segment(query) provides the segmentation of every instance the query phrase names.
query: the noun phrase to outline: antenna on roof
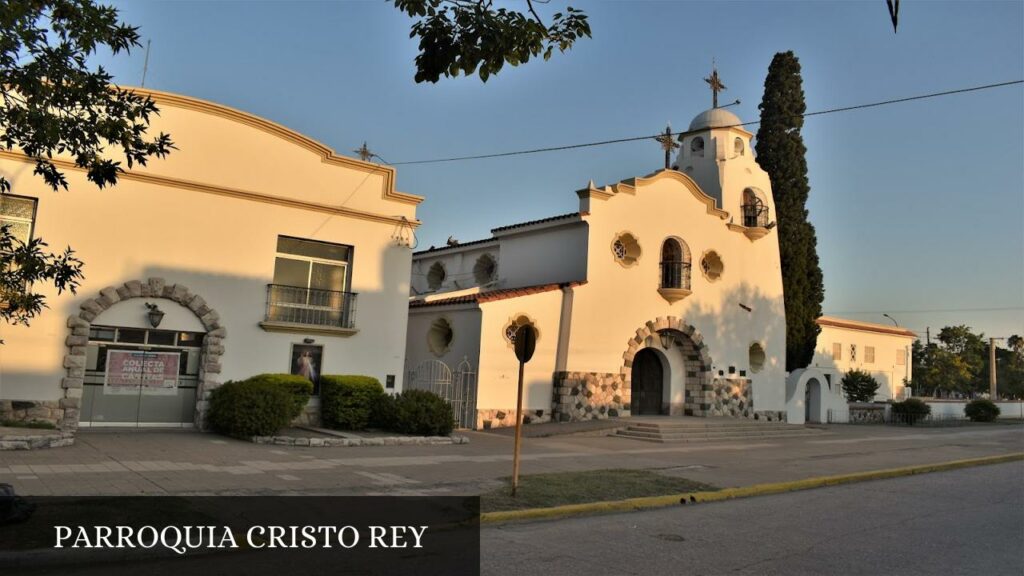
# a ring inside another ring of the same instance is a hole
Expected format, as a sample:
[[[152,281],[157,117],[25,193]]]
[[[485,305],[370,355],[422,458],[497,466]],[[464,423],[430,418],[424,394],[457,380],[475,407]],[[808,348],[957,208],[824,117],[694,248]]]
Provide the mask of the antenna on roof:
[[[147,39],[147,44],[144,63],[144,67],[142,75],[142,80],[140,86],[143,87],[145,86],[145,82],[148,69],[148,63],[150,51],[151,43],[151,39]]]

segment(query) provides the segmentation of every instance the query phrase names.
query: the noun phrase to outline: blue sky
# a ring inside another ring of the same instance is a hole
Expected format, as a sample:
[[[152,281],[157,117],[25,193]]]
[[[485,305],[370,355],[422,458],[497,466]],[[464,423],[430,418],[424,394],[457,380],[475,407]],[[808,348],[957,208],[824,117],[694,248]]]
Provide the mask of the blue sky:
[[[485,84],[474,76],[418,85],[413,81],[416,41],[407,37],[411,21],[386,2],[121,2],[121,16],[153,41],[146,86],[213,100],[274,120],[347,154],[365,141],[388,162],[516,150],[644,135],[662,130],[668,121],[679,130],[711,103],[703,81],[714,57],[727,87],[722,101],[743,100],[731,109],[745,121],[756,120],[768,64],[777,51],[793,50],[801,60],[808,111],[1024,78],[1024,2],[903,2],[899,34],[893,34],[884,2],[575,2],[589,14],[594,35],[566,54],[505,70]],[[964,323],[995,337],[1024,332],[1024,90],[1018,86],[806,119],[804,130],[811,185],[810,216],[817,229],[826,287],[825,312],[885,323],[884,311],[914,331]],[[602,184],[648,173],[661,167],[662,154],[655,142],[637,142],[574,151],[477,161],[398,167],[398,188],[428,197],[421,207],[420,248],[442,243],[451,234],[464,241],[486,237],[492,227],[577,210],[575,191],[592,179]],[[144,51],[125,56],[96,58],[124,85],[140,84]],[[566,3],[552,0],[542,13],[549,15]]]

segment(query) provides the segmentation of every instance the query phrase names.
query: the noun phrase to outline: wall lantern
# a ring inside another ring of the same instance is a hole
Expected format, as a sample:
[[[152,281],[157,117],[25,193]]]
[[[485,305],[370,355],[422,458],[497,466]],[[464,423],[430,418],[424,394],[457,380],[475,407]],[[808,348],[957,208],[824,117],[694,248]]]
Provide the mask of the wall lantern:
[[[674,340],[674,336],[671,332],[667,330],[663,330],[658,332],[662,348],[666,350],[670,349]]]
[[[156,304],[151,304],[147,302],[145,305],[149,311],[147,315],[150,324],[153,328],[157,328],[160,324],[165,314],[164,312],[160,310]]]

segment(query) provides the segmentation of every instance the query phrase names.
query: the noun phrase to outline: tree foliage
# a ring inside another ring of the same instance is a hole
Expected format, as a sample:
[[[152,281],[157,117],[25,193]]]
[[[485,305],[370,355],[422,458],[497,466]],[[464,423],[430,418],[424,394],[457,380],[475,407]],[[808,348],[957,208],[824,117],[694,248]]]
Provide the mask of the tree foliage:
[[[913,386],[916,393],[927,395],[940,395],[951,393],[970,395],[987,392],[989,388],[990,360],[990,344],[982,334],[973,332],[967,325],[945,326],[936,337],[936,342],[926,345],[917,340],[913,348]],[[1011,336],[1007,341],[1009,348],[995,347],[998,394],[1016,398],[1024,397],[1024,341],[1019,341],[1019,336]]]
[[[880,384],[871,374],[865,371],[855,369],[847,372],[844,376],[841,382],[842,388],[849,402],[869,402],[873,401]]]
[[[150,119],[159,112],[152,99],[111,85],[112,76],[101,67],[91,69],[87,59],[102,47],[117,55],[140,45],[138,30],[119,21],[115,8],[95,4],[92,0],[38,0],[0,3],[0,151],[20,153],[34,161],[34,171],[54,192],[70,187],[63,171],[72,165],[85,171],[87,179],[100,188],[115,185],[125,166],[145,165],[151,157],[164,157],[174,146],[169,136],[162,133],[152,138],[146,134]],[[66,290],[74,292],[82,278],[82,263],[70,248],[56,253],[48,253],[46,242],[38,238],[23,243],[6,225],[0,229],[0,316],[9,322],[26,324],[46,306],[44,295],[31,291],[36,283],[50,284],[60,293]],[[0,172],[0,194],[12,194],[12,183]],[[54,160],[58,155],[71,161]]]
[[[771,63],[765,82],[764,96],[760,105],[761,120],[756,139],[757,162],[769,174],[776,206],[787,328],[787,350],[786,369],[790,371],[805,367],[811,362],[820,328],[815,321],[821,316],[824,297],[823,277],[816,249],[816,232],[808,217],[806,205],[810,190],[807,174],[806,149],[800,133],[805,107],[800,64],[793,52],[776,53]]]
[[[556,48],[562,53],[570,49],[578,39],[591,36],[591,29],[586,15],[580,10],[569,7],[551,17],[550,23],[546,23],[536,11],[534,4],[546,4],[547,0],[526,0],[527,12],[493,7],[493,0],[391,0],[399,10],[418,20],[411,27],[410,38],[419,37],[419,53],[416,57],[416,82],[438,82],[441,76],[454,77],[462,73],[469,75],[476,72],[482,81],[499,72],[506,63],[513,66],[525,63],[534,57],[550,58]]]

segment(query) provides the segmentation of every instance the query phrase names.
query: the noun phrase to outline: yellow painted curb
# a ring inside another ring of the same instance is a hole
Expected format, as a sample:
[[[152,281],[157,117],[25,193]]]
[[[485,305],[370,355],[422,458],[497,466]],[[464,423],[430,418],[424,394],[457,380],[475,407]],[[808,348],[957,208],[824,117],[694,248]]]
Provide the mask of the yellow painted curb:
[[[481,513],[481,524],[492,524],[516,521],[559,518],[602,513],[635,511],[680,505],[681,500],[688,502],[710,502],[795,491],[858,482],[906,476],[1024,460],[1024,452],[978,458],[830,476],[815,477],[794,481],[760,484],[750,486],[711,491],[695,492],[661,496],[647,497],[540,508]]]

